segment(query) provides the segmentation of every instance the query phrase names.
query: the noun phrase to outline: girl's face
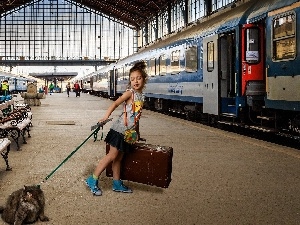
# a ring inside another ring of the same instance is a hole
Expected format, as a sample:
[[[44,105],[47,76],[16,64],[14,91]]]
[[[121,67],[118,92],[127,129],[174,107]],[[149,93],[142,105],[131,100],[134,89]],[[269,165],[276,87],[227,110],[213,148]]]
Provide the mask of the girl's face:
[[[141,73],[139,72],[141,71],[133,71],[130,75],[130,80],[131,86],[135,91],[140,92],[141,92],[144,87],[144,80]]]

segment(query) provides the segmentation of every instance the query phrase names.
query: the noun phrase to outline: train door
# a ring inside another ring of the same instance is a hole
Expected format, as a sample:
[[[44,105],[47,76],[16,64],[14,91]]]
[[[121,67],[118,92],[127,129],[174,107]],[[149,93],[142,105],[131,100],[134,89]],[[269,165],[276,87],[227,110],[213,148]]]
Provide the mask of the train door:
[[[91,76],[90,79],[90,85],[89,87],[90,93],[93,89],[93,82],[95,78],[95,76]]]
[[[235,32],[225,33],[219,36],[219,55],[218,53],[219,60],[219,76],[220,106],[220,113],[224,116],[236,116],[237,112],[236,111],[236,88],[235,67],[235,53],[236,55],[235,46]]]
[[[241,57],[242,55],[242,81],[241,79],[242,85],[241,91],[242,96],[247,95],[254,96],[264,94],[265,90],[264,77],[264,35],[263,24],[244,24],[242,30],[242,52]]]
[[[109,93],[108,93],[111,98],[114,98],[116,96],[116,92],[115,88],[116,84],[115,79],[115,75],[114,70],[110,70],[109,73]]]
[[[203,94],[203,112],[213,115],[219,115],[219,103],[218,70],[218,35],[214,35],[203,39],[203,45],[203,81],[204,85]]]

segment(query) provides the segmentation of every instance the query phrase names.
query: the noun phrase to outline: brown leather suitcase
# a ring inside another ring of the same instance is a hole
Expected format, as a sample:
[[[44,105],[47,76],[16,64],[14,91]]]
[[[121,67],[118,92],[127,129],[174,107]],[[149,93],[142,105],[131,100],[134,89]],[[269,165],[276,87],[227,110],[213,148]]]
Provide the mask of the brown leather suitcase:
[[[129,153],[124,155],[122,162],[121,169],[121,179],[158,187],[167,188],[171,181],[172,166],[173,148],[155,145],[138,143],[134,145],[133,151]],[[112,177],[112,164],[110,163],[106,170],[106,176]],[[109,150],[109,145],[106,145],[106,154]]]

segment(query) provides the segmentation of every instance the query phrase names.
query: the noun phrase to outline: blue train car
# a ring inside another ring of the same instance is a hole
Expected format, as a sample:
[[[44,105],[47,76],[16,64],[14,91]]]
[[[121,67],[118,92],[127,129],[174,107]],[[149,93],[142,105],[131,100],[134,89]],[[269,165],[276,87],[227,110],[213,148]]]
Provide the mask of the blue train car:
[[[29,81],[27,78],[19,77],[15,77],[11,76],[8,81],[9,81],[9,89],[11,93],[19,93],[26,92],[27,90],[27,85]]]
[[[210,124],[224,123],[237,125],[270,132],[286,132],[300,137],[300,69],[299,65],[300,39],[299,33],[300,19],[300,1],[292,0],[283,1],[277,0],[267,0],[265,1],[253,1],[237,2],[234,8],[222,9],[206,18],[199,20],[193,24],[144,47],[139,52],[101,69],[93,74],[96,82],[104,78],[104,87],[108,97],[115,98],[122,94],[126,89],[129,81],[129,69],[136,62],[142,60],[147,63],[149,79],[144,92],[148,107],[158,110],[177,112],[191,117],[204,119]]]
[[[272,110],[273,117],[282,118],[276,125],[280,127],[286,126],[285,129],[292,129],[299,134],[300,124],[300,72],[300,58],[299,54],[300,50],[300,2],[293,2],[292,4],[285,4],[281,3],[282,7],[268,12],[266,16],[266,44],[267,48],[266,53],[266,92],[265,107]]]
[[[23,77],[20,77],[10,73],[5,72],[1,72],[0,75],[0,79],[1,83],[5,80],[7,80],[9,85],[9,89],[10,93],[19,93],[24,92],[27,90],[27,86],[28,82],[34,82],[34,80]]]

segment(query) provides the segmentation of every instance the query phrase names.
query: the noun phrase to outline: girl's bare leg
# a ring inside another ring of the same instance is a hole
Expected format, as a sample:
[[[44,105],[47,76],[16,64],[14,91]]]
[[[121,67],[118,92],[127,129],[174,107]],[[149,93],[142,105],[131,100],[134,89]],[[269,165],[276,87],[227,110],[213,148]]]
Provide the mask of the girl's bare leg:
[[[115,180],[120,180],[120,176],[121,162],[122,159],[124,154],[123,152],[119,152],[119,153],[115,159],[114,159],[112,164],[113,178]]]
[[[118,156],[119,152],[116,147],[110,146],[110,148],[109,153],[104,156],[99,162],[97,166],[94,171],[94,175],[98,177],[100,176],[102,172],[103,172],[110,162],[114,161]]]

